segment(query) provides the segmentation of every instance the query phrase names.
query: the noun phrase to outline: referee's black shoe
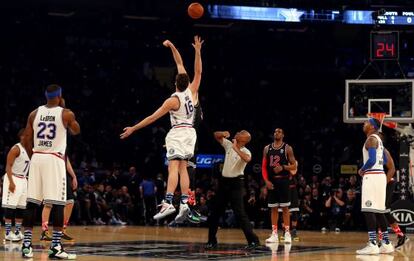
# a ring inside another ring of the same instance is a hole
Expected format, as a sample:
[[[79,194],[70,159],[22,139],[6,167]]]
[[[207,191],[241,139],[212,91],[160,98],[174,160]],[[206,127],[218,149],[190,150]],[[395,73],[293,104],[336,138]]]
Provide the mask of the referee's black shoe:
[[[218,248],[217,247],[217,242],[209,242],[205,245],[204,249],[206,250],[210,250]]]
[[[259,247],[260,247],[260,242],[252,242],[248,243],[247,247],[246,245],[244,249],[247,250],[253,250]]]

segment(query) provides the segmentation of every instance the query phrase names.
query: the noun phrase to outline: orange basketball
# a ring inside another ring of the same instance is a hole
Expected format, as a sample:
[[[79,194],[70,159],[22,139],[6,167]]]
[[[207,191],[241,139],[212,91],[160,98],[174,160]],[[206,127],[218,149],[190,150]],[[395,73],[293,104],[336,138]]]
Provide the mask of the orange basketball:
[[[200,3],[196,2],[192,3],[188,6],[188,13],[190,17],[194,19],[198,19],[202,17],[204,12],[204,8],[203,7]]]

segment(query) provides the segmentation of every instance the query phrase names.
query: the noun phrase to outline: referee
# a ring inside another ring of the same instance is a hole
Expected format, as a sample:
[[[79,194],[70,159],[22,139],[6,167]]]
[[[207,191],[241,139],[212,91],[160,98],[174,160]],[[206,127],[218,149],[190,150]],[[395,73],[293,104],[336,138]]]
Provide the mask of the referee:
[[[226,154],[221,178],[219,182],[218,189],[212,205],[211,213],[209,219],[209,231],[208,242],[206,246],[207,249],[217,248],[217,240],[216,236],[218,228],[218,222],[220,217],[224,213],[228,200],[230,202],[238,222],[245,235],[248,244],[245,249],[253,249],[259,246],[259,240],[257,236],[252,230],[252,226],[245,211],[244,202],[243,197],[245,193],[244,184],[244,170],[247,164],[251,159],[251,153],[248,149],[244,147],[251,139],[250,133],[243,129],[235,135],[231,143],[228,139],[230,135],[229,131],[218,131],[213,134],[215,138],[224,148]]]

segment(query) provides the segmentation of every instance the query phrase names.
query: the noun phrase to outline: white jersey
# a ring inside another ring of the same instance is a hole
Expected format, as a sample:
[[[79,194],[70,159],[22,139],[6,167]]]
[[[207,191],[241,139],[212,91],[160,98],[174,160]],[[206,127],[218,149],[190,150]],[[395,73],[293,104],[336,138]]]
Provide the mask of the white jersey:
[[[181,92],[176,92],[171,95],[171,97],[176,97],[179,99],[180,105],[179,109],[174,111],[170,111],[170,116],[171,124],[172,128],[179,127],[192,127],[193,125],[194,113],[194,107],[192,95],[190,88],[187,88],[185,91]]]
[[[59,106],[50,108],[45,106],[40,106],[37,111],[33,124],[34,136],[34,147],[33,149],[34,153],[46,153],[57,154],[60,156],[66,155],[65,154],[67,142],[67,130],[63,123],[63,119],[62,116],[63,112],[63,108]]]
[[[12,174],[15,175],[22,177],[26,177],[29,169],[29,165],[30,161],[29,157],[26,151],[23,146],[19,143],[18,143],[14,146],[16,146],[19,148],[20,152],[19,156],[16,158],[12,167]]]
[[[376,134],[371,134],[367,139],[371,137],[372,137],[376,138],[378,142],[378,146],[376,149],[376,161],[375,163],[370,169],[366,170],[366,172],[371,171],[384,171],[383,165],[384,161],[383,159],[384,155],[384,147],[382,141],[378,135]],[[369,158],[368,151],[365,146],[365,142],[364,144],[363,149],[363,163],[365,164]]]

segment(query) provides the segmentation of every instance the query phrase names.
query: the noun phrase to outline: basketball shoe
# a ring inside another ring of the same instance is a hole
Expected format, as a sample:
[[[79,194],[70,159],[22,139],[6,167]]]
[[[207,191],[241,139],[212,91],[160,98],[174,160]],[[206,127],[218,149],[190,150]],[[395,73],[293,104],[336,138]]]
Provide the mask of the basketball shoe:
[[[379,252],[382,254],[386,254],[394,252],[394,248],[392,244],[390,243],[392,242],[388,242],[388,244],[383,241],[380,248],[379,247]]]
[[[272,232],[271,236],[264,241],[267,243],[279,243],[279,239],[277,233]]]
[[[179,212],[175,218],[175,221],[178,223],[182,223],[186,219],[188,214],[190,211],[188,204],[186,204],[180,203],[180,205]]]
[[[194,210],[190,210],[187,215],[187,220],[192,223],[194,224],[198,224],[201,223],[201,214],[195,210],[193,209]]]
[[[359,250],[356,250],[356,253],[359,255],[376,255],[380,253],[379,247],[373,242],[370,241],[366,244],[368,245],[364,248]]]
[[[20,231],[16,231],[18,232],[15,232],[15,234],[18,239],[18,241],[25,239],[24,238],[23,232],[22,234]]]
[[[161,204],[158,206],[161,206],[160,212],[156,214],[153,218],[155,219],[153,220],[158,220],[167,216],[175,212],[176,210],[173,205],[168,203],[164,200],[163,200]]]
[[[27,246],[24,244],[23,243],[22,250],[22,257],[27,258],[33,258],[33,251],[32,244],[31,244],[28,246]]]
[[[76,254],[70,254],[66,252],[63,248],[61,244],[59,244],[55,246],[50,248],[48,252],[49,256],[49,258],[54,259],[73,260],[77,258]]]
[[[69,241],[74,241],[74,238],[70,236],[66,233],[66,229],[64,229],[63,232],[62,239]]]
[[[11,232],[9,232],[9,233],[5,235],[5,240],[8,241],[15,242],[20,241],[20,237],[17,237],[15,233]]]
[[[290,232],[285,232],[284,237],[284,243],[290,244],[292,241],[291,235]]]
[[[52,241],[52,236],[51,238],[49,231],[47,230],[46,230],[42,231],[42,232],[40,240],[43,241]]]
[[[408,240],[409,242],[409,238],[405,235],[401,236],[397,236],[398,241],[397,242],[397,246],[396,244],[395,248],[398,248],[405,244]]]

